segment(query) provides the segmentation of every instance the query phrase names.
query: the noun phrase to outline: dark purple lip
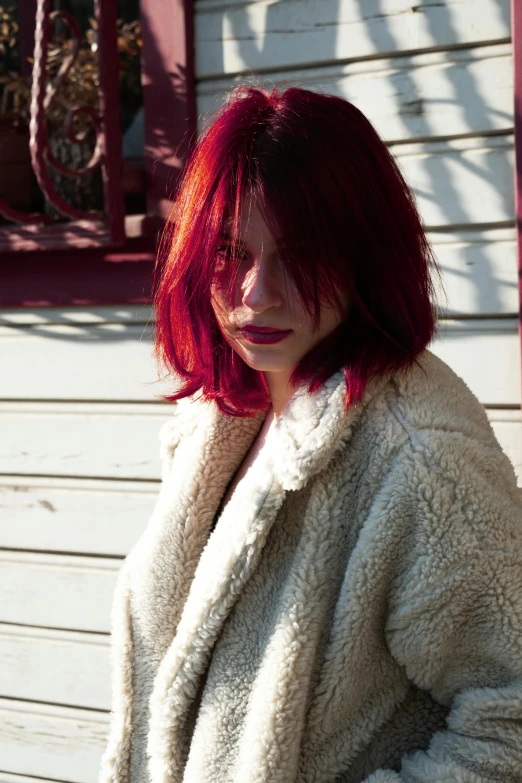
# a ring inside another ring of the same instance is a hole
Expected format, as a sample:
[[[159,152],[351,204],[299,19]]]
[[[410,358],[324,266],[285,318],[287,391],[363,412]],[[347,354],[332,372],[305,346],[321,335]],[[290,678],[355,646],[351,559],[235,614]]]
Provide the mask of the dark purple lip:
[[[292,330],[284,330],[266,326],[262,326],[248,325],[248,324],[241,327],[241,331],[245,331],[263,333],[275,333],[288,332]]]
[[[292,330],[276,330],[269,328],[259,329],[259,327],[250,329],[249,327],[242,327],[239,331],[243,338],[249,342],[255,344],[274,344],[284,340],[287,336],[291,334]]]

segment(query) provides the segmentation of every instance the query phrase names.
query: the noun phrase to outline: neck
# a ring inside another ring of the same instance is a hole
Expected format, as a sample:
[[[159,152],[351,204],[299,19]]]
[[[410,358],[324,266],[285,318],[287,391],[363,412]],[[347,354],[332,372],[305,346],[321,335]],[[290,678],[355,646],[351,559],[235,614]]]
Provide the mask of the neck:
[[[290,374],[282,372],[265,372],[264,374],[268,388],[274,417],[277,418],[280,414],[285,405],[292,395],[294,391],[289,382]]]

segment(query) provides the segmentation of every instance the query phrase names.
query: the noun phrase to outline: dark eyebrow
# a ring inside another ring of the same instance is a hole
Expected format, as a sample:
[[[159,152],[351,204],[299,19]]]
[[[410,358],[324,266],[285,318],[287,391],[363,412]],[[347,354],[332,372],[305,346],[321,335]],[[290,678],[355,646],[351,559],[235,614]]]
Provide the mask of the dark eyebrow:
[[[219,235],[221,240],[225,241],[231,244],[233,244],[234,240],[233,236],[227,231],[226,230],[222,230]],[[237,239],[237,244],[239,247],[243,247],[243,242],[239,239]]]
[[[233,242],[233,236],[226,229],[220,230],[220,239],[228,242],[232,244]],[[282,239],[275,243],[275,245],[278,249],[283,251],[287,250],[291,243],[288,240]],[[239,238],[237,241],[238,246],[244,247],[243,243]]]

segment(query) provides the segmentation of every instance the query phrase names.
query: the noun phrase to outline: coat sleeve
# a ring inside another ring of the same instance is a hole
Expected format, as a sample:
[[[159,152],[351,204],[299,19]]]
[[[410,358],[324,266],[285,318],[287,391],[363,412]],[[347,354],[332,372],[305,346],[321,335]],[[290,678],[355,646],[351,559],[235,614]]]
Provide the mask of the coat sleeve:
[[[445,730],[434,733],[428,748],[402,757],[400,771],[378,770],[365,779],[364,783],[522,783],[522,499],[512,467],[493,436],[480,442],[459,433],[432,434],[422,443],[413,443],[410,489],[415,508],[389,594],[385,636],[391,653],[403,668],[408,679],[431,694],[434,699],[449,708]]]

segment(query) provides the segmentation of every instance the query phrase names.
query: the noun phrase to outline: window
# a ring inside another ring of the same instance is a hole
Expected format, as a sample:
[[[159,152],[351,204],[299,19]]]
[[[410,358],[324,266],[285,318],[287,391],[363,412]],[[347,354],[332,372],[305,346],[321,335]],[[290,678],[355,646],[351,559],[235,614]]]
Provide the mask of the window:
[[[166,4],[158,0],[124,0],[45,0],[28,0],[4,10],[4,41],[0,40],[2,58],[2,103],[0,109],[0,170],[0,180],[6,184],[0,189],[1,306],[109,303],[149,301],[157,234],[171,207],[170,196],[194,133],[195,123],[192,52],[192,20],[185,4]]]

